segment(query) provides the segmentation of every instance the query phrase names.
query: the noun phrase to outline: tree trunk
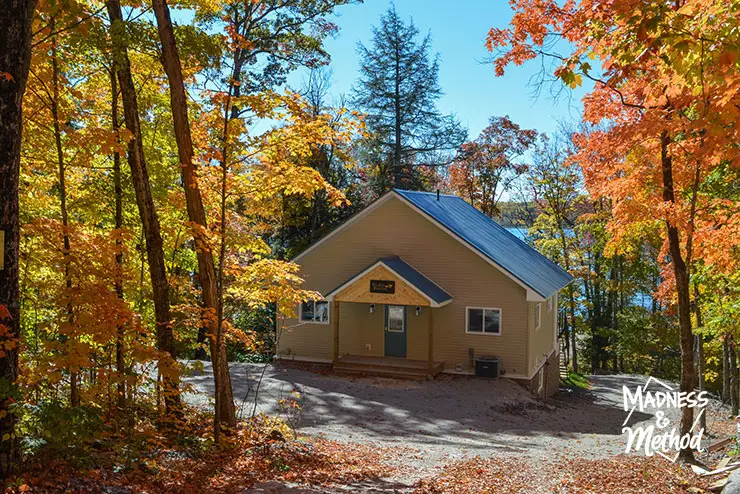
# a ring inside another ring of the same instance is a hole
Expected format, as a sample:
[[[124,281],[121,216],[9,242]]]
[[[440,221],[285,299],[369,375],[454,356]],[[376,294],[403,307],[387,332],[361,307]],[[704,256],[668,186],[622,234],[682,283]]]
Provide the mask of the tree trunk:
[[[179,383],[172,328],[170,317],[169,290],[166,273],[162,240],[159,221],[154,205],[144,154],[139,118],[137,97],[128,56],[124,23],[119,0],[108,0],[106,4],[111,24],[110,30],[116,73],[121,90],[126,128],[134,135],[128,146],[128,160],[144,234],[155,308],[157,347],[160,352],[159,371],[162,376],[165,404],[168,414],[177,413],[180,407]]]
[[[729,399],[730,381],[729,351],[728,336],[724,334],[723,339],[722,367],[723,371],[722,402],[727,403]]]
[[[214,316],[219,315],[218,290],[212,250],[207,234],[208,230],[206,216],[197,180],[196,171],[193,159],[194,154],[189,122],[187,99],[180,61],[169,10],[165,0],[153,0],[153,4],[163,53],[163,63],[170,87],[171,106],[182,180],[185,193],[187,210],[190,221],[196,225],[194,235],[198,265],[198,274],[203,298],[204,320],[207,326],[214,374],[216,399],[219,404],[219,409],[216,415],[222,422],[231,427],[237,425],[224,339],[218,334],[223,324]]]
[[[56,36],[52,36],[52,54],[51,58],[52,68],[52,99],[50,106],[52,116],[55,141],[55,148],[57,156],[60,208],[62,224],[64,271],[66,297],[72,297],[72,280],[70,272],[70,265],[71,245],[69,235],[69,226],[67,206],[66,181],[66,168],[64,158],[59,112],[59,68]],[[70,371],[70,403],[73,408],[80,405],[79,387],[79,369],[72,367]],[[65,334],[65,339],[71,337],[74,341],[74,314],[71,299],[68,298],[66,305],[67,323],[69,327],[69,334]],[[49,25],[52,32],[56,29],[53,17]]]
[[[401,133],[401,115],[400,86],[401,82],[400,65],[400,41],[396,33],[395,46],[395,65],[394,110],[395,115],[394,122],[395,141],[394,143],[393,172],[394,188],[402,188],[402,171],[401,156],[402,152]]]
[[[733,341],[730,341],[729,346],[729,350],[730,360],[729,364],[731,369],[730,390],[731,412],[732,416],[735,417],[739,414],[738,391],[738,379],[737,356],[737,352]]]
[[[115,271],[114,289],[119,300],[124,300],[123,281],[122,250],[123,244],[120,235],[122,227],[122,193],[120,153],[116,149],[113,153],[113,169],[115,204],[114,227],[118,234],[116,238]],[[117,406],[120,412],[126,408],[126,394],[125,377],[126,373],[124,357],[125,353],[124,342],[124,325],[117,322],[116,357],[117,387]],[[111,106],[111,118],[112,126],[117,142],[120,127],[118,113],[118,86],[114,69],[111,69],[110,75],[112,99]]]
[[[703,345],[704,341],[704,336],[700,334],[696,336],[697,340],[697,367],[698,385],[700,393],[701,392],[706,390],[704,373],[705,369],[705,361]],[[699,289],[697,284],[694,284],[694,305],[696,320],[696,328],[703,328],[703,323],[699,295]],[[700,426],[707,434],[706,412],[706,408],[701,408],[704,412],[700,419]]]
[[[575,306],[574,295],[572,286],[569,285],[569,304],[570,326],[571,337],[572,365],[574,374],[579,372],[578,357],[577,339],[575,319]]]
[[[572,284],[568,285],[569,302],[568,311],[564,313],[566,318],[570,316],[570,333],[572,340],[571,346],[572,354],[572,368],[574,373],[578,373],[577,346],[577,339],[575,321],[575,314],[574,293]],[[563,252],[563,258],[566,271],[570,272],[570,261],[567,237],[561,220],[558,217],[558,226]],[[568,336],[566,333],[566,339]]]
[[[18,276],[19,240],[19,198],[20,154],[22,134],[22,100],[29,70],[32,33],[32,22],[36,4],[36,0],[3,0],[0,4],[0,82],[0,229],[3,233],[0,238],[4,245],[4,257],[0,263],[0,324],[5,328],[0,343],[20,339],[20,313]],[[0,397],[0,424],[0,479],[9,477],[17,467],[19,456],[19,446],[15,431],[17,415],[8,411],[9,405],[19,400],[17,384],[18,370],[18,346],[13,346],[0,353],[0,381],[3,391]]]
[[[680,333],[680,342],[682,361],[682,370],[680,388],[681,392],[693,392],[695,383],[693,360],[693,336],[691,324],[689,280],[688,268],[685,262],[681,251],[678,227],[669,220],[666,220],[667,234],[670,254],[674,272],[678,301],[678,314]],[[663,201],[674,205],[675,199],[673,181],[672,158],[668,150],[670,138],[667,132],[663,131],[661,135],[661,164],[663,184]],[[689,434],[693,423],[693,408],[683,406],[680,428],[680,435]],[[693,450],[686,448],[680,451],[680,458],[686,462],[694,462]]]

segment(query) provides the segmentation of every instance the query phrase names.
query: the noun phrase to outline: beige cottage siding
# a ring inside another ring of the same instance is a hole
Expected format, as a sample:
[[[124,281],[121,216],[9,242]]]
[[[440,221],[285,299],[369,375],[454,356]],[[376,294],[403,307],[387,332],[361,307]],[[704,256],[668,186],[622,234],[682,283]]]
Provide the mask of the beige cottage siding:
[[[531,375],[539,369],[550,353],[553,349],[557,330],[555,325],[557,310],[557,296],[555,295],[549,299],[541,302],[541,323],[539,329],[535,328],[535,315],[537,303],[533,302],[528,303],[530,334],[529,342],[528,375]]]
[[[502,369],[509,375],[526,376],[528,365],[528,309],[525,290],[509,277],[396,197],[392,196],[373,211],[348,225],[297,261],[301,265],[306,288],[325,293],[342,284],[381,257],[397,255],[448,292],[454,299],[449,305],[434,309],[434,360],[444,361],[447,370],[455,370],[459,364],[464,372],[471,372],[470,349],[477,355],[494,355],[501,359]],[[371,318],[366,304],[356,304],[360,309],[345,309],[349,304],[343,303],[340,312],[340,353],[362,350],[364,341],[383,337],[383,306],[378,306]],[[289,350],[298,357],[318,356],[331,359],[332,347],[332,326],[305,324],[288,333],[284,333],[279,345],[279,354]],[[500,336],[465,333],[465,306],[502,308],[502,332]],[[425,318],[429,308],[422,308],[422,316],[416,317],[412,306],[408,307],[409,330],[407,345],[407,358],[423,360],[427,358]],[[351,319],[345,322],[346,312]]]
[[[331,362],[333,354],[333,319],[335,315],[330,306],[330,324],[299,324],[298,320],[292,318],[286,319],[278,334],[278,356],[282,358],[314,361],[321,362]]]
[[[422,360],[426,361],[428,358],[428,348],[429,310],[435,310],[434,318],[436,318],[437,312],[442,309],[426,307],[421,307],[419,316],[415,316],[415,307],[408,307],[407,310],[408,331],[407,336],[407,358],[414,360]]]
[[[340,302],[339,351],[340,355],[346,354],[381,357],[384,355],[384,313],[383,306],[377,304],[373,313],[369,313],[369,304]],[[370,349],[365,347],[370,344]]]
[[[376,303],[374,313],[369,313],[369,304],[363,303],[350,303],[342,302],[340,308],[340,327],[339,350],[340,355],[345,354],[380,357],[384,356],[384,349],[385,305]],[[415,316],[415,306],[407,306],[407,358],[414,360],[428,360],[428,329],[429,307],[422,307],[419,316]]]

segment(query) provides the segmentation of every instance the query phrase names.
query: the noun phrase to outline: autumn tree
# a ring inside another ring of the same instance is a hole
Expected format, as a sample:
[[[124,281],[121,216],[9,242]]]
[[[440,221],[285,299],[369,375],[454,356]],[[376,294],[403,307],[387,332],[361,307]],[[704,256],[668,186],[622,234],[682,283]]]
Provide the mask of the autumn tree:
[[[360,58],[360,78],[354,89],[354,104],[367,115],[368,130],[373,135],[369,145],[375,148],[374,164],[378,190],[383,191],[391,187],[421,189],[427,187],[419,167],[441,167],[449,164],[455,152],[465,139],[466,133],[454,116],[442,114],[435,105],[443,93],[438,83],[439,55],[432,55],[431,34],[418,40],[419,32],[413,21],[405,24],[392,5],[381,18],[379,27],[373,27],[372,46],[358,45],[358,54]]]
[[[165,402],[169,413],[175,411],[179,406],[178,371],[176,367],[174,343],[170,311],[169,288],[165,266],[163,246],[158,213],[155,209],[143,147],[136,90],[134,85],[128,53],[126,27],[118,0],[109,0],[106,4],[110,21],[110,32],[115,68],[121,92],[126,128],[131,134],[127,155],[140,216],[143,227],[155,308],[157,346],[161,353],[159,371],[163,378]]]
[[[329,196],[324,189],[318,190],[310,200],[306,200],[299,196],[287,198],[284,204],[281,223],[274,233],[275,255],[280,258],[290,258],[327,233],[368,204],[373,194],[363,186],[358,165],[357,149],[362,147],[360,134],[352,142],[342,142],[340,146],[332,144],[315,146],[310,156],[305,163],[319,172],[330,185],[342,191],[350,202],[350,206],[333,207]],[[324,67],[309,70],[300,89],[300,93],[308,104],[311,112],[317,118],[327,118],[332,128],[339,129],[353,121],[361,126],[361,116],[355,111],[347,111],[347,99],[343,95],[333,102],[331,98],[331,72]]]
[[[15,435],[16,416],[10,405],[18,398],[17,390],[20,314],[18,300],[19,293],[18,278],[19,228],[18,187],[20,163],[20,150],[22,127],[22,100],[29,71],[32,31],[32,23],[36,1],[9,0],[0,6],[0,46],[4,47],[0,52],[0,112],[3,116],[0,122],[0,198],[0,253],[3,257],[0,261],[0,446],[0,478],[3,478],[13,470],[18,460],[18,444]]]
[[[198,182],[188,112],[188,104],[181,64],[169,9],[165,0],[152,0],[156,17],[163,55],[163,65],[169,81],[171,108],[178,151],[179,165],[185,196],[188,215],[195,240],[195,250],[198,261],[198,274],[202,295],[204,313],[203,318],[204,326],[208,328],[215,385],[216,409],[214,424],[219,432],[221,420],[232,427],[236,424],[228,365],[223,340],[218,334],[219,324],[217,320],[218,306],[218,290],[212,248],[208,234],[208,225]]]
[[[511,184],[526,171],[527,167],[524,155],[534,144],[537,136],[536,131],[523,129],[506,117],[491,117],[489,124],[476,139],[462,144],[453,163],[449,168],[449,185],[452,190],[490,217],[500,220],[501,214],[498,204],[507,192],[511,192]]]
[[[245,125],[254,119],[264,117],[264,111],[255,111],[255,105],[249,104],[264,97],[265,101],[270,99],[269,92],[284,82],[288,73],[298,67],[315,67],[328,63],[329,57],[322,44],[324,39],[336,32],[337,27],[326,18],[337,6],[352,3],[354,0],[323,0],[315,2],[271,0],[263,2],[227,2],[222,10],[211,11],[204,7],[196,16],[206,22],[219,22],[229,36],[220,63],[222,71],[209,89],[212,93],[212,101],[221,113],[218,120],[211,120],[212,132],[218,142],[204,158],[219,166],[222,200],[215,207],[221,245],[214,247],[218,291],[217,318],[218,328],[222,326],[224,309],[223,261],[226,257],[226,215],[229,191],[228,179],[237,156],[247,143],[243,142]],[[223,410],[222,415],[230,418],[227,423],[234,425],[233,408],[230,396],[220,401],[232,410]],[[230,388],[225,374],[223,388],[230,395]],[[205,331],[201,330],[198,337],[200,342],[205,340]]]
[[[582,182],[580,175],[576,169],[567,165],[571,150],[567,144],[568,136],[559,135],[552,138],[542,135],[534,146],[531,161],[524,173],[525,189],[524,193],[532,195],[530,199],[538,214],[530,230],[540,251],[545,253],[572,274],[577,275],[582,263],[579,262],[577,251],[582,239],[575,235],[576,221],[583,211]],[[570,355],[573,370],[579,373],[578,356],[578,339],[576,315],[577,307],[577,294],[574,282],[566,288],[567,301],[560,325],[566,340],[566,349]]]
[[[659,218],[663,221],[664,244],[662,255],[668,268],[663,273],[677,306],[682,362],[681,390],[688,393],[695,387],[689,272],[695,255],[701,253],[720,270],[735,265],[736,259],[729,259],[736,219],[706,207],[722,199],[700,195],[701,184],[721,162],[736,163],[738,98],[740,83],[738,57],[734,49],[738,43],[736,5],[731,2],[689,0],[643,5],[637,16],[633,2],[591,0],[579,2],[527,1],[516,3],[510,28],[490,30],[487,47],[497,51],[496,70],[500,76],[509,63],[520,64],[540,56],[555,60],[554,74],[573,88],[587,78],[595,82],[595,87],[584,99],[584,119],[595,124],[607,120],[612,126],[577,139],[580,151],[576,160],[583,169],[586,184],[594,198],[607,197],[613,202],[613,219],[610,223],[617,239],[633,225]],[[688,434],[693,422],[693,409],[684,406],[681,421],[681,434]],[[552,47],[555,39],[564,39],[571,50],[561,54]],[[693,461],[691,450],[681,450],[682,460]],[[601,62],[598,69],[591,67],[594,62]]]

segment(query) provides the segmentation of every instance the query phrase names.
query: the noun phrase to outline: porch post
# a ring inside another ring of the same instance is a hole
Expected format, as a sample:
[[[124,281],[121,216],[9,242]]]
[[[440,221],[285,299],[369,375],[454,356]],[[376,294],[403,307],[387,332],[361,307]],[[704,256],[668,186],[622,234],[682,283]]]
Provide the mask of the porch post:
[[[338,358],[339,352],[339,302],[335,300],[333,303],[333,333],[334,337],[333,354],[333,361],[336,362]]]
[[[428,366],[430,371],[432,370],[434,365],[433,356],[434,355],[433,350],[433,317],[434,311],[432,307],[429,307],[429,316],[428,339]]]

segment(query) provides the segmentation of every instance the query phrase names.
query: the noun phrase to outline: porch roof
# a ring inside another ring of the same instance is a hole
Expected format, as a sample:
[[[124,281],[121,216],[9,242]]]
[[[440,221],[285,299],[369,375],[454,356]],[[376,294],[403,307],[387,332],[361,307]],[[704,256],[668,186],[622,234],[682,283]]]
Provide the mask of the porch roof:
[[[398,256],[381,257],[369,266],[351,277],[337,287],[325,294],[326,300],[332,300],[334,296],[357,281],[377,267],[382,265],[393,274],[412,288],[418,293],[429,301],[429,305],[433,307],[440,307],[452,301],[453,297],[431,280],[411,266]]]

